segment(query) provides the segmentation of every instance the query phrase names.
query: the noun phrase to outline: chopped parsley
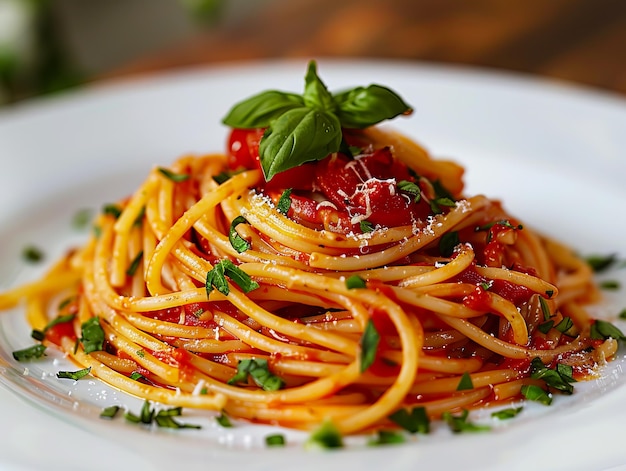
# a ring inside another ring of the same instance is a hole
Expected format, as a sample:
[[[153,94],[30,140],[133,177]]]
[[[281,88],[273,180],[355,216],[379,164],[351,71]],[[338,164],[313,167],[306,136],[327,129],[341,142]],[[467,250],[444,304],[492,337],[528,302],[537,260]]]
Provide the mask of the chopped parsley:
[[[573,393],[573,387],[572,383],[577,381],[573,377],[573,369],[571,366],[560,363],[558,363],[554,369],[548,367],[536,356],[531,362],[531,378],[545,380],[546,385],[563,393],[568,395]]]

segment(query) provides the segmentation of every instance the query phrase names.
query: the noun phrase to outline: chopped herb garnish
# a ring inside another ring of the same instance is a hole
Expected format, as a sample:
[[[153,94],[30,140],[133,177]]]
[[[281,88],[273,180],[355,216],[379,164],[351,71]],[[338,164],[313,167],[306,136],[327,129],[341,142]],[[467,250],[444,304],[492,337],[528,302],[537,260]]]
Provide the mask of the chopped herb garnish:
[[[401,433],[396,431],[384,430],[378,430],[376,436],[369,440],[368,443],[369,446],[376,446],[392,444],[396,444],[405,443],[406,439],[405,435]]]
[[[521,407],[512,408],[508,408],[493,412],[491,415],[494,419],[495,418],[502,420],[505,420],[513,418],[519,414],[523,409],[523,407],[519,406]]]
[[[413,196],[413,200],[416,204],[421,200],[421,191],[419,187],[416,183],[405,180],[400,180],[397,184],[398,189],[407,193]]]
[[[269,370],[267,359],[246,359],[238,361],[237,372],[232,378],[228,380],[228,384],[232,385],[241,384],[246,384],[249,376],[257,385],[267,391],[275,391],[281,389],[285,384],[281,378],[272,374]]]
[[[146,381],[150,381],[144,375],[136,371],[133,371],[129,376],[129,378],[136,381],[141,381],[139,380]]]
[[[469,413],[468,409],[463,409],[460,415],[455,415],[448,411],[447,411],[442,414],[442,418],[454,433],[473,432],[480,432],[490,430],[489,425],[481,425],[468,421]]]
[[[215,418],[218,424],[225,428],[229,428],[233,427],[232,423],[229,417],[222,411],[219,415]]]
[[[366,280],[357,275],[352,275],[346,279],[346,288],[349,289],[361,289],[366,288]]]
[[[265,437],[265,441],[266,445],[271,447],[274,446],[285,446],[286,444],[286,440],[284,435],[282,434],[273,434]]]
[[[612,254],[607,256],[596,255],[592,255],[588,256],[585,260],[589,266],[593,269],[594,272],[599,273],[604,271],[611,267],[617,260],[617,254]]]
[[[326,420],[321,425],[321,426],[312,433],[307,441],[305,446],[308,448],[321,448],[328,449],[341,448],[344,446],[342,437],[339,431],[332,421]]]
[[[624,309],[619,313],[618,317],[621,319],[626,319],[626,309]]]
[[[559,323],[555,325],[555,329],[564,334],[568,332],[574,325],[573,320],[569,317],[563,317],[563,318]]]
[[[626,340],[626,338],[620,329],[615,326],[607,321],[597,319],[591,326],[590,335],[592,339],[600,339],[605,340],[611,338],[618,340]]]
[[[367,323],[360,341],[361,349],[360,368],[361,372],[366,371],[373,363],[376,357],[377,350],[380,340],[380,336],[371,318]]]
[[[544,334],[547,334],[554,325],[554,320],[550,320],[539,325],[538,324],[537,329]]]
[[[552,290],[548,290],[546,291],[545,292],[545,293],[548,299],[552,298],[553,294],[554,296],[554,291]]]
[[[18,361],[27,361],[40,358],[45,355],[46,346],[41,344],[37,344],[20,350],[14,351],[12,353],[13,358]]]
[[[161,174],[170,180],[176,183],[182,182],[187,180],[191,177],[190,176],[189,174],[179,174],[172,171],[166,168],[160,167],[159,166],[158,170]]]
[[[75,314],[69,314],[67,315],[59,316],[52,320],[45,326],[43,330],[39,330],[35,329],[31,332],[31,337],[36,340],[43,341],[45,337],[46,332],[51,328],[59,324],[64,323],[71,322],[75,318]],[[71,302],[71,298],[66,299],[59,307],[60,310],[64,307],[63,304]]]
[[[472,379],[469,373],[468,372],[464,372],[458,384],[456,389],[457,391],[468,390],[474,389],[474,387]]]
[[[45,333],[42,331],[35,329],[34,328],[31,332],[31,338],[35,339],[33,340],[41,341],[45,340]]]
[[[116,405],[112,405],[114,406],[109,406],[103,409],[101,413],[100,414],[100,418],[108,419],[112,419],[115,418],[120,409],[120,406]]]
[[[57,378],[66,379],[78,380],[89,374],[91,370],[91,366],[86,368],[71,372],[69,371],[60,371],[56,374]]]
[[[230,289],[226,277],[227,276],[246,293],[258,288],[259,286],[257,282],[251,279],[249,275],[229,260],[223,259],[218,262],[212,269],[207,272],[205,287],[208,296],[214,288],[224,295],[229,295]]]
[[[359,226],[362,233],[369,233],[374,231],[374,225],[370,222],[366,220],[363,220],[359,222]]]
[[[36,263],[42,261],[44,257],[44,254],[42,250],[36,247],[31,245],[24,248],[22,254],[23,259],[28,262],[32,263]]]
[[[276,174],[310,161],[320,160],[331,154],[339,151],[342,145],[342,128],[362,129],[402,114],[409,114],[412,110],[397,94],[387,88],[377,85],[355,88],[339,93],[332,94],[318,76],[315,61],[310,61],[306,75],[303,95],[272,90],[255,95],[235,105],[223,119],[223,123],[233,128],[266,128],[259,147],[260,161],[266,180],[270,180]]]
[[[104,332],[100,324],[98,317],[93,317],[81,324],[81,337],[80,342],[82,343],[84,351],[88,354],[94,351],[99,351],[103,350],[105,337]]]
[[[278,202],[276,207],[279,212],[284,215],[287,215],[291,206],[291,197],[292,189],[285,189],[281,195]]]
[[[227,181],[235,175],[236,175],[242,171],[243,170],[236,170],[234,171],[223,171],[220,173],[212,177],[215,182],[221,185]]]
[[[573,387],[572,383],[577,381],[573,377],[573,371],[571,366],[559,363],[558,362],[555,369],[548,368],[537,356],[531,362],[531,378],[545,380],[546,385],[552,388],[567,394],[573,394]]]
[[[430,431],[430,421],[425,408],[421,406],[412,408],[409,412],[405,407],[398,410],[389,416],[389,419],[404,429],[413,434],[418,433],[428,434]]]
[[[131,263],[126,271],[126,275],[133,277],[139,267],[143,257],[143,251],[139,251],[132,261],[131,262]]]
[[[439,244],[439,251],[443,257],[450,257],[454,253],[454,249],[458,246],[460,242],[458,232],[453,231],[445,233],[440,239]]]
[[[435,214],[439,214],[443,212],[441,207],[452,207],[456,206],[456,202],[452,199],[447,197],[441,197],[431,200],[430,203],[431,211]]]
[[[551,313],[547,302],[543,297],[539,296],[539,301],[540,305],[544,318],[545,321],[547,321],[551,318]]]
[[[548,392],[542,388],[536,385],[523,385],[521,388],[521,393],[526,399],[546,405],[551,405],[552,401],[552,395]]]
[[[154,418],[155,412],[148,401],[146,400],[143,404],[140,414],[140,419],[142,423],[146,424],[150,424]]]
[[[93,215],[93,210],[85,208],[80,210],[75,213],[72,219],[72,225],[75,229],[80,230],[86,228],[89,224],[92,219]]]
[[[513,229],[521,230],[524,227],[520,224],[516,225],[512,224],[509,220],[499,220],[481,226],[477,226],[475,229],[476,232],[490,230],[493,226],[497,225],[501,225],[508,228]]]
[[[141,357],[139,358],[144,358],[145,356],[145,351],[140,349],[136,351],[137,356]]]
[[[606,280],[599,283],[599,287],[602,289],[609,290],[617,290],[620,288],[620,284],[618,281],[614,280]]]
[[[108,204],[103,207],[103,214],[112,216],[117,220],[120,216],[122,212],[122,208],[120,206],[113,204]]]
[[[231,223],[229,231],[229,241],[232,247],[239,253],[243,253],[250,248],[250,243],[246,240],[242,238],[236,230],[236,227],[240,224],[248,224],[247,219],[243,216],[239,215]]]

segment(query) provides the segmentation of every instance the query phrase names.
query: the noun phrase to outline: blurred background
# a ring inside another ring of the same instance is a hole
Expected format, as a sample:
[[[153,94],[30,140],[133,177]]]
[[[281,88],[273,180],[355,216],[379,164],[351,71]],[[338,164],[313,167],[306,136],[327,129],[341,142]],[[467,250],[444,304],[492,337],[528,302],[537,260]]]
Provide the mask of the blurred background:
[[[626,95],[626,0],[196,0],[0,0],[0,105],[6,106],[26,99],[90,84],[189,66],[268,58],[321,57],[382,58],[452,64],[461,64],[512,71],[563,80]]]

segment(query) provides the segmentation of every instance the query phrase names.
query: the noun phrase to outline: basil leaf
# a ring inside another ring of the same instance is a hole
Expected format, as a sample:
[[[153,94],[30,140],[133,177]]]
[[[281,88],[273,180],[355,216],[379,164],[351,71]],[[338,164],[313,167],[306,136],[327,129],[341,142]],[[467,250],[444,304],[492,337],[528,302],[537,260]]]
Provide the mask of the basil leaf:
[[[380,85],[374,84],[365,87],[358,87],[341,93],[335,94],[334,98],[339,109],[337,113],[341,122],[343,127],[362,129],[402,114],[410,114],[412,111],[411,107],[402,100],[402,98],[390,89]]]
[[[474,387],[471,376],[468,372],[464,372],[460,380],[456,389],[457,391],[468,390],[474,389]]]
[[[428,434],[430,431],[430,421],[425,408],[421,406],[412,408],[410,412],[403,408],[398,410],[389,416],[389,419],[404,429],[413,434],[418,433]]]
[[[44,257],[44,254],[42,250],[34,246],[28,246],[23,249],[22,254],[22,258],[26,261],[30,263],[36,263],[42,261]]]
[[[143,251],[139,251],[135,257],[131,262],[129,266],[126,271],[126,275],[133,277],[139,267],[143,257]]]
[[[363,220],[359,222],[361,232],[364,233],[369,233],[374,231],[374,225],[370,222],[366,220]]]
[[[544,320],[544,321],[548,321],[551,317],[551,313],[548,305],[546,300],[544,298],[540,296],[539,299],[540,306],[543,314]]]
[[[513,418],[519,414],[523,409],[523,407],[519,407],[515,408],[508,408],[493,412],[490,417],[496,418],[501,420],[505,420]]]
[[[271,122],[290,110],[304,106],[304,100],[301,95],[270,90],[258,94],[244,100],[235,105],[223,119],[223,124],[235,128],[251,129],[268,127]]]
[[[366,288],[366,282],[364,279],[357,275],[352,275],[346,279],[346,288],[349,289],[359,289]]]
[[[191,175],[187,174],[178,174],[168,169],[163,167],[159,167],[158,170],[160,173],[168,179],[176,183],[185,181],[189,179]]]
[[[227,383],[233,385],[241,383],[247,383],[249,375],[257,385],[267,391],[275,391],[283,388],[285,384],[283,380],[277,376],[273,375],[269,370],[267,360],[263,359],[247,359],[238,361],[237,372]]]
[[[618,340],[626,340],[626,335],[625,337],[621,330],[609,322],[597,319],[591,326],[590,335],[592,339],[605,340],[611,338]]]
[[[282,434],[273,434],[265,437],[265,442],[267,446],[282,446],[286,445],[286,440],[284,435]]]
[[[218,424],[225,428],[229,428],[233,427],[232,422],[231,422],[229,417],[223,412],[215,418]]]
[[[538,325],[537,328],[541,333],[546,334],[547,334],[554,325],[554,320],[550,320],[548,321]]]
[[[99,317],[93,317],[81,324],[81,338],[80,340],[83,345],[83,348],[86,354],[88,354],[94,351],[99,351],[103,350],[104,342],[104,332],[99,322]]]
[[[305,107],[290,109],[274,121],[261,140],[259,150],[261,164],[265,177],[268,181],[278,173],[298,166],[309,161],[320,160],[339,149],[342,139],[341,126],[338,117],[327,111]]]
[[[114,219],[118,219],[122,212],[122,210],[119,205],[111,204],[106,204],[103,208],[103,214],[112,216]]]
[[[326,449],[341,448],[344,446],[342,437],[339,431],[334,424],[330,420],[326,420],[320,427],[311,434],[305,445],[306,448],[321,448]]]
[[[614,280],[605,280],[600,283],[599,286],[601,289],[610,290],[617,290],[620,288],[620,284],[618,281]]]
[[[91,366],[83,369],[72,372],[68,371],[60,371],[56,373],[57,378],[63,379],[67,379],[78,380],[89,374],[91,370]]]
[[[227,276],[246,293],[258,288],[259,286],[257,282],[251,279],[251,277],[232,262],[229,260],[225,259],[219,261],[212,269],[207,272],[205,286],[208,297],[214,288],[224,295],[228,295],[230,291],[226,277]]]
[[[411,194],[415,203],[419,202],[421,198],[421,191],[419,187],[416,183],[405,180],[400,180],[397,184],[398,189],[407,193]]]
[[[317,108],[328,111],[332,113],[336,112],[336,104],[333,97],[317,74],[316,65],[316,61],[309,61],[308,68],[305,77],[305,87],[303,96],[304,104],[310,108]]]
[[[27,361],[40,358],[45,355],[46,346],[41,344],[37,344],[30,347],[12,352],[13,358],[18,361]]]
[[[116,405],[112,405],[114,406],[109,406],[103,409],[99,416],[100,418],[107,419],[112,419],[116,416],[120,409],[120,406]]]
[[[566,394],[573,394],[573,389],[572,382],[576,382],[572,375],[573,374],[571,366],[558,363],[555,369],[548,368],[537,356],[531,362],[531,378],[543,380],[550,387],[560,391]]]
[[[478,432],[490,430],[490,427],[486,425],[479,425],[468,421],[469,411],[465,408],[460,415],[454,415],[450,412],[445,412],[442,414],[442,418],[449,426],[453,433],[474,432]]]
[[[377,435],[373,438],[369,440],[367,444],[370,446],[376,446],[392,444],[398,444],[403,443],[407,440],[403,434],[396,431],[384,430],[378,430]]]
[[[606,256],[600,255],[590,255],[585,259],[587,263],[592,269],[594,272],[598,273],[602,272],[606,270],[614,264],[617,260],[617,254],[611,254]]]
[[[292,189],[285,189],[281,195],[277,204],[276,208],[282,215],[287,215],[291,206],[291,197]]]
[[[558,324],[554,326],[556,330],[557,330],[562,333],[566,333],[575,325],[570,317],[563,317],[563,318]]]
[[[48,331],[48,330],[56,325],[73,321],[75,317],[75,314],[69,314],[67,315],[59,316],[52,320],[45,326],[43,331],[44,333]],[[63,306],[59,306],[60,310]]]
[[[240,215],[234,219],[231,223],[229,233],[229,241],[232,247],[239,253],[243,253],[250,248],[250,243],[239,235],[236,230],[236,226],[240,224],[248,224],[247,219],[243,216]]]
[[[439,251],[443,257],[450,257],[454,253],[454,249],[460,244],[458,233],[459,232],[454,231],[445,233],[440,239],[439,244]]]
[[[521,393],[526,399],[538,402],[544,405],[551,405],[552,401],[552,395],[540,387],[535,385],[523,385],[521,388]]]
[[[375,359],[379,342],[380,342],[380,336],[371,318],[367,323],[360,342],[361,346],[360,371],[363,372],[367,370],[373,363]]]

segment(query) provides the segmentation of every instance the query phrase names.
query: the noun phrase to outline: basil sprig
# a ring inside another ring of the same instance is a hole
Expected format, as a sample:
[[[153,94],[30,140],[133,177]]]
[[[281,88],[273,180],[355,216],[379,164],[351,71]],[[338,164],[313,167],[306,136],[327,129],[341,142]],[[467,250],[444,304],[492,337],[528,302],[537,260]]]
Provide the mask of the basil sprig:
[[[410,114],[412,110],[396,93],[385,87],[374,84],[364,87],[358,87],[335,94],[330,92],[317,74],[316,62],[310,60],[305,78],[304,93],[301,95],[274,90],[262,92],[236,104],[223,119],[223,123],[234,128],[267,128],[260,142],[259,151],[261,166],[268,181],[276,174],[310,161],[320,160],[332,153],[339,151],[342,143],[342,128],[362,129],[403,114]]]

